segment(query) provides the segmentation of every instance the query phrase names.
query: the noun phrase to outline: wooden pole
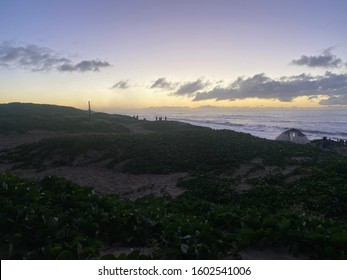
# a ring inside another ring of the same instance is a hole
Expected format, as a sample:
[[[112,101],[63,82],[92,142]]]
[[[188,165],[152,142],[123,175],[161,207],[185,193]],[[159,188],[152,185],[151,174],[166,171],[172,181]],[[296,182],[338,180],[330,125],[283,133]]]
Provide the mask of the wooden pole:
[[[89,124],[91,121],[91,108],[90,101],[88,101],[89,113]]]

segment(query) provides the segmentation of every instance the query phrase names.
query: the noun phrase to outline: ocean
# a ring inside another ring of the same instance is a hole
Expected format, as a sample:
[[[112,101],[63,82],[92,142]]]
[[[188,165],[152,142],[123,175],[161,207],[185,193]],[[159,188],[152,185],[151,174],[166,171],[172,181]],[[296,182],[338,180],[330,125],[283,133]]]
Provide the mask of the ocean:
[[[320,139],[324,136],[331,139],[336,140],[342,139],[347,141],[347,108],[302,109],[282,108],[271,109],[267,108],[228,108],[204,107],[195,109],[187,108],[162,107],[158,108],[152,108],[132,110],[123,113],[131,116],[138,115],[140,119],[154,120],[158,117],[167,118],[168,120],[185,122],[195,125],[217,129],[228,129],[240,132],[248,133],[261,138],[274,139],[283,132],[288,129],[293,128],[299,129],[307,136],[309,140]]]

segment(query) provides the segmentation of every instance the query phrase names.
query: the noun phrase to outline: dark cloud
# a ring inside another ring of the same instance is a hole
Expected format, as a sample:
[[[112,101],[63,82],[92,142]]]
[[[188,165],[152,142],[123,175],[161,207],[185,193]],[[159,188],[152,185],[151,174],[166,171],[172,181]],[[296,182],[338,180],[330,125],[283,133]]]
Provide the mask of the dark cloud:
[[[104,61],[94,60],[84,60],[74,65],[70,63],[66,63],[58,67],[58,70],[64,72],[70,72],[77,71],[81,72],[94,71],[100,71],[100,68],[110,67],[111,66],[108,62]]]
[[[301,96],[309,96],[326,95],[331,97],[338,96],[347,96],[347,74],[335,74],[327,71],[323,76],[313,76],[305,74],[287,77],[282,77],[277,80],[272,79],[263,74],[259,74],[249,78],[244,78],[240,77],[234,82],[227,87],[217,86],[210,91],[198,92],[193,100],[196,101],[212,99],[219,100],[230,100],[250,98],[276,99],[285,102],[290,102],[295,98]]]
[[[178,89],[175,91],[170,93],[170,95],[181,96],[185,95],[190,96],[191,96],[198,91],[203,89],[210,84],[209,82],[204,80],[204,78],[200,78],[195,81],[191,82],[182,83],[174,82],[167,81],[165,77],[162,77],[153,82],[153,84],[149,87],[152,88],[156,88],[171,91]]]
[[[0,65],[10,68],[20,68],[29,69],[33,71],[49,71],[59,64],[71,62],[66,58],[62,57],[57,54],[52,50],[48,48],[42,47],[35,45],[28,45],[24,47],[16,47],[7,42],[3,42],[0,46]]]
[[[52,49],[31,44],[24,46],[14,46],[8,42],[3,42],[0,46],[0,66],[10,68],[18,68],[27,69],[33,71],[49,71],[56,70],[64,72],[68,71],[69,72],[78,71],[82,72],[91,71],[98,71],[102,68],[111,66],[108,62],[96,60],[84,60],[78,63],[74,63],[69,59],[63,56]]]
[[[334,55],[331,52],[333,48],[329,48],[322,52],[322,54],[317,56],[310,56],[302,55],[300,59],[294,60],[292,60],[292,63],[296,65],[302,66],[306,66],[314,68],[316,67],[331,68],[338,68],[342,66],[343,64],[342,60],[338,58]]]
[[[76,71],[75,66],[71,64],[65,63],[57,68],[59,69],[57,70],[64,72],[71,72]]]
[[[196,92],[203,89],[210,84],[208,83],[210,82],[205,81],[201,78],[193,82],[188,82],[181,85],[176,92],[175,92],[171,95],[178,95],[176,96],[186,95],[191,96]]]
[[[322,100],[320,102],[321,105],[347,105],[347,94],[343,95],[335,96],[330,96],[328,99]]]
[[[120,81],[113,86],[112,85],[112,89],[118,88],[121,89],[125,89],[129,88],[129,84],[127,79],[126,81]]]
[[[157,79],[153,84],[152,84],[150,88],[158,88],[163,89],[170,90],[174,89],[175,86],[174,85],[172,82],[168,82],[165,77]]]

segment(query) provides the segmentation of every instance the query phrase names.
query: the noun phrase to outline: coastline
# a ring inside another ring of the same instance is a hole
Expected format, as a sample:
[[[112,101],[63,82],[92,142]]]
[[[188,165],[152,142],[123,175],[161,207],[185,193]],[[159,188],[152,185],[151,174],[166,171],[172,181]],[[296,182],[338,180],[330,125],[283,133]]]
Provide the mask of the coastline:
[[[298,129],[304,133],[310,141],[319,140],[326,137],[335,141],[342,139],[347,140],[347,111],[343,108],[306,109],[294,108],[216,108],[210,108],[154,108],[119,110],[121,112],[130,116],[134,115],[138,115],[140,119],[155,121],[156,117],[167,117],[168,120],[183,122],[203,127],[207,127],[215,129],[226,129],[250,134],[257,137],[266,139],[273,140],[284,131],[293,128]]]

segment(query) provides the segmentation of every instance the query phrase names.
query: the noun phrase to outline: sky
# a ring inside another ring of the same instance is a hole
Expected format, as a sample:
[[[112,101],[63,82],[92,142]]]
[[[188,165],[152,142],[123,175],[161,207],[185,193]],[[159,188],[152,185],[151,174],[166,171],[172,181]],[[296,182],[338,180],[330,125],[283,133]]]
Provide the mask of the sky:
[[[0,103],[25,102],[67,105],[85,109],[89,100],[95,109],[106,111],[113,108],[137,108],[166,106],[189,107],[211,106],[250,107],[310,107],[347,106],[347,0],[293,0],[289,1],[275,0],[117,0],[0,0]]]

